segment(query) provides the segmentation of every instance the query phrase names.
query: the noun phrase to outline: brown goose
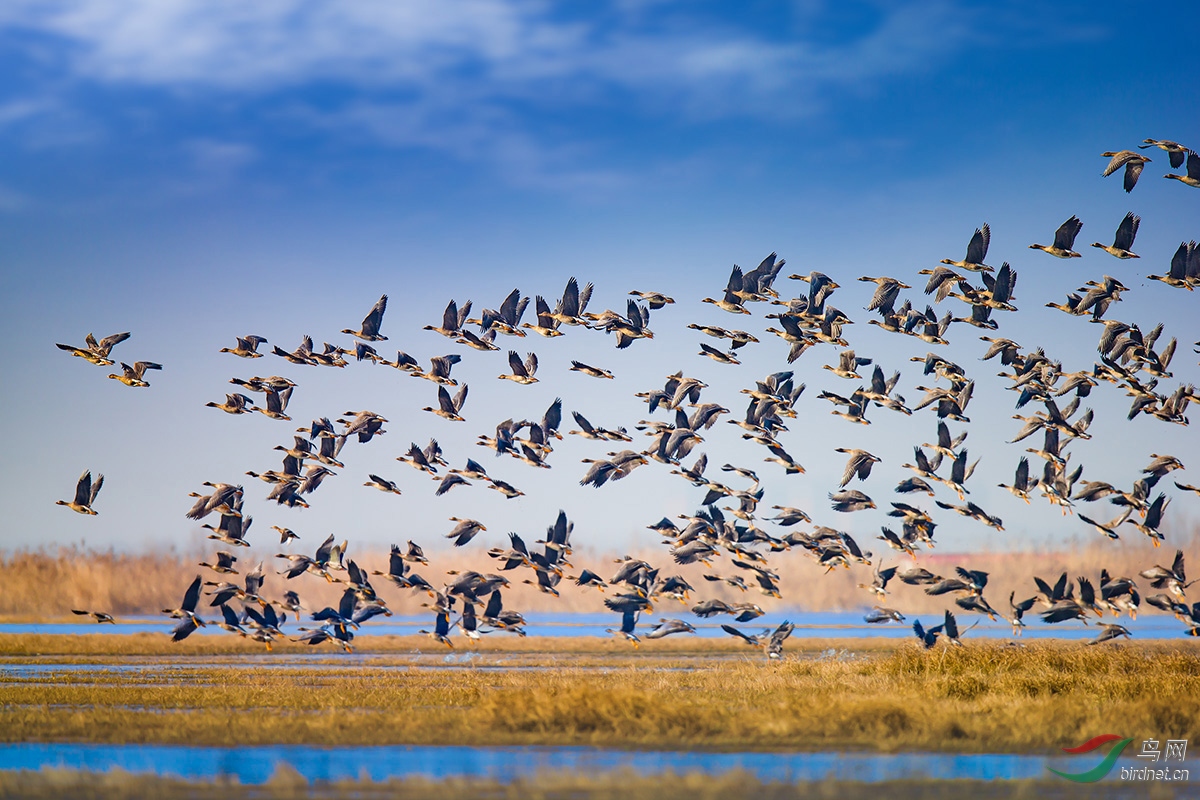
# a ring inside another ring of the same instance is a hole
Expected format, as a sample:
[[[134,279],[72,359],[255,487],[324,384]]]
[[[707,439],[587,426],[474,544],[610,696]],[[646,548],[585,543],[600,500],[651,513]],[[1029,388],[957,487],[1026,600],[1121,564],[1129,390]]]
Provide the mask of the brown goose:
[[[146,370],[162,370],[162,365],[153,362],[139,361],[130,366],[122,361],[121,366],[124,374],[108,374],[108,378],[115,379],[128,386],[145,388],[150,385],[143,377]]]
[[[73,356],[81,357],[93,364],[100,366],[108,366],[114,363],[108,356],[114,346],[128,339],[131,335],[128,331],[111,335],[97,342],[93,334],[89,333],[85,339],[85,347],[81,348],[72,345],[60,344],[56,343],[56,347],[62,350],[70,352]]]
[[[56,505],[66,506],[77,513],[88,515],[98,515],[91,507],[103,484],[104,476],[99,474],[93,482],[90,470],[85,470],[78,479],[74,498],[71,502],[60,500],[56,501]]]
[[[342,329],[342,333],[349,334],[365,341],[386,341],[388,337],[380,335],[379,330],[386,307],[388,296],[384,293],[361,323],[361,330]]]
[[[1168,153],[1169,162],[1172,168],[1177,169],[1183,165],[1186,157],[1192,151],[1176,142],[1165,140],[1157,140],[1148,138],[1143,140],[1143,144],[1138,145],[1139,149],[1147,149],[1151,147],[1157,147]]]
[[[538,368],[538,360],[536,354],[532,352],[528,353],[526,359],[523,363],[516,351],[509,351],[508,358],[512,374],[502,374],[497,378],[509,380],[522,385],[532,384],[538,381],[535,375]]]
[[[1146,163],[1150,163],[1151,159],[1133,151],[1124,150],[1115,152],[1111,151],[1102,153],[1102,157],[1107,157],[1111,159],[1101,175],[1107,177],[1124,166],[1124,189],[1127,193],[1132,191]]]
[[[1191,187],[1200,188],[1200,155],[1194,152],[1190,152],[1187,157],[1187,166],[1186,175],[1168,174],[1163,177],[1177,180]]]
[[[1059,258],[1078,258],[1082,255],[1072,250],[1075,239],[1082,227],[1082,223],[1077,216],[1072,216],[1057,229],[1053,245],[1049,246],[1038,244],[1030,244],[1029,249],[1038,249]]]
[[[966,255],[962,261],[954,261],[947,259],[942,259],[940,263],[972,271],[986,272],[992,269],[983,263],[987,253],[990,241],[990,226],[985,222],[980,228],[976,229],[968,245]],[[931,294],[931,290],[927,288],[925,294]]]
[[[1130,250],[1132,246],[1140,224],[1140,217],[1128,211],[1115,233],[1114,242],[1110,247],[1098,242],[1092,243],[1093,247],[1101,248],[1115,257],[1123,259],[1141,258]]]
[[[262,337],[254,335],[249,335],[245,337],[236,337],[238,345],[234,348],[221,348],[219,352],[232,354],[244,358],[261,358],[263,354],[257,352],[258,345],[267,343],[266,339]]]

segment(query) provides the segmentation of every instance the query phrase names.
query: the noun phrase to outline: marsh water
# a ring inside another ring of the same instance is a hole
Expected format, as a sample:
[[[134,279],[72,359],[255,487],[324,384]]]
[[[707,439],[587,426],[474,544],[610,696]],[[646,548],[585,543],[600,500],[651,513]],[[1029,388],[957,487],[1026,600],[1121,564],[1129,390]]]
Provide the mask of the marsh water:
[[[729,637],[719,626],[726,622],[750,634],[774,628],[784,617],[797,624],[792,637],[809,638],[903,638],[912,636],[911,621],[919,619],[928,626],[941,622],[937,614],[910,616],[905,623],[866,624],[861,612],[792,612],[774,614],[746,623],[739,623],[726,616],[697,621],[685,614],[697,629],[697,636],[708,638]],[[565,637],[606,636],[605,629],[615,627],[620,620],[613,613],[528,613],[526,630],[530,637]],[[0,623],[0,634],[73,634],[166,632],[171,621],[160,617],[137,617],[124,619],[115,624],[75,623]],[[1183,635],[1184,627],[1170,615],[1144,615],[1136,621],[1120,620],[1138,640],[1178,638]],[[364,625],[358,636],[387,635],[412,635],[432,624],[432,615],[408,616],[375,618]],[[1022,637],[1030,640],[1048,638],[1075,640],[1094,638],[1098,632],[1097,625],[1084,626],[1076,623],[1048,625],[1035,618],[1030,619]],[[964,636],[993,639],[1013,638],[1011,625],[1001,620],[994,622],[980,616]],[[651,630],[659,615],[645,614],[639,625],[638,634]],[[202,635],[221,635],[225,633],[213,625],[197,632]],[[681,612],[662,607],[662,616],[680,616]],[[971,624],[964,613],[958,618],[964,631]]]
[[[232,777],[245,784],[262,784],[282,765],[288,765],[310,781],[368,778],[376,781],[417,776],[433,779],[460,777],[489,778],[505,782],[551,772],[594,774],[625,770],[646,774],[702,772],[712,774],[740,771],[764,781],[819,781],[828,779],[873,782],[900,779],[1045,779],[1050,766],[1069,771],[1079,768],[1071,759],[1038,755],[978,754],[817,752],[811,753],[640,751],[579,747],[483,747],[435,746],[321,747],[287,745],[221,748],[150,745],[22,744],[0,746],[0,770],[62,768],[90,771],[121,770],[194,779]],[[1116,779],[1120,771],[1115,769],[1108,779]]]

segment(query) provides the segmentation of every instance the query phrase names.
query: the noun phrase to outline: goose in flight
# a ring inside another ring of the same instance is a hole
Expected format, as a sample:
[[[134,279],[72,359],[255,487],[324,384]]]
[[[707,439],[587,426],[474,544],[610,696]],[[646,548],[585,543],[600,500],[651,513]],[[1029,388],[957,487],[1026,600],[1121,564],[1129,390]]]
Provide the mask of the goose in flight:
[[[450,517],[449,520],[454,521],[458,523],[454,529],[449,533],[445,535],[445,538],[454,539],[454,546],[459,547],[464,546],[480,532],[487,530],[486,526],[476,520],[470,519],[462,519],[455,517]]]
[[[698,355],[704,355],[719,363],[737,365],[741,363],[732,353],[725,353],[705,343],[700,343],[701,350]]]
[[[1059,258],[1078,258],[1082,256],[1073,250],[1075,239],[1082,227],[1082,223],[1077,216],[1071,216],[1057,229],[1053,245],[1049,246],[1034,244],[1029,245],[1029,249],[1038,249]]]
[[[433,331],[449,338],[455,339],[463,335],[463,327],[466,323],[473,302],[469,300],[459,309],[455,300],[451,299],[445,309],[441,326],[426,325],[423,329]]]
[[[452,399],[444,385],[438,386],[438,395],[439,405],[437,409],[430,407],[424,407],[422,411],[428,411],[451,421],[465,421],[460,412],[467,396],[468,390],[468,385],[464,383]]]
[[[1108,246],[1096,241],[1091,246],[1099,248],[1120,259],[1141,258],[1131,251],[1140,223],[1140,217],[1129,211],[1123,218],[1116,231],[1113,244]]]
[[[682,633],[696,633],[696,629],[688,623],[677,619],[660,619],[659,624],[652,630],[644,635],[646,639],[660,639],[673,634]]]
[[[249,516],[242,516],[239,512],[237,516],[230,514],[222,514],[218,527],[215,528],[207,524],[200,526],[214,532],[207,537],[231,546],[249,546],[244,537],[252,523],[253,519]]]
[[[433,631],[421,630],[419,632],[452,649],[453,645],[449,637],[450,624],[448,611],[439,611],[436,616],[435,621],[435,626]]]
[[[124,374],[108,374],[108,378],[115,379],[128,386],[144,388],[150,385],[143,377],[146,370],[162,370],[162,365],[157,363],[145,361],[137,361],[132,366],[122,362],[121,366]]]
[[[1133,151],[1124,150],[1104,152],[1100,155],[1111,159],[1101,175],[1106,177],[1112,174],[1124,166],[1124,179],[1123,188],[1127,193],[1131,192],[1138,180],[1145,164],[1151,162],[1151,159]]]
[[[271,525],[271,528],[277,531],[280,536],[280,545],[285,545],[294,539],[299,540],[301,535],[289,528],[281,528],[280,525]]]
[[[1132,633],[1126,628],[1118,624],[1107,624],[1101,623],[1101,633],[1094,639],[1087,642],[1086,645],[1095,645],[1114,640],[1122,636],[1128,637],[1132,638]]]
[[[206,403],[206,407],[217,408],[229,414],[237,415],[252,412],[255,408],[253,400],[247,396],[239,393],[226,394],[226,401],[223,403],[210,402]]]
[[[522,385],[532,384],[538,381],[535,375],[538,368],[538,360],[536,354],[532,352],[528,353],[526,360],[522,362],[517,352],[510,350],[508,356],[509,364],[512,371],[511,374],[502,374],[497,378],[509,380]]]
[[[1172,168],[1177,169],[1183,165],[1186,156],[1192,152],[1189,148],[1183,146],[1176,142],[1165,140],[1157,140],[1148,138],[1143,140],[1143,144],[1138,145],[1139,149],[1147,149],[1153,147],[1157,147],[1168,153],[1169,162]]]
[[[88,515],[98,515],[91,507],[103,484],[104,475],[97,475],[93,482],[90,470],[85,470],[78,479],[74,498],[71,502],[60,500],[56,501],[56,505],[66,506],[77,513]]]
[[[675,300],[672,298],[657,292],[645,292],[636,290],[629,292],[629,295],[637,297],[647,302],[651,310],[658,310],[669,304],[674,304]]]
[[[344,328],[341,332],[369,342],[380,341],[386,341],[388,337],[380,335],[379,330],[386,308],[388,296],[384,293],[364,319],[361,325],[361,330],[356,331]]]
[[[268,343],[266,338],[255,335],[250,335],[243,337],[236,337],[238,345],[234,348],[221,348],[219,352],[224,353],[230,353],[242,358],[261,358],[263,354],[257,352],[258,345]]]
[[[396,460],[410,465],[419,470],[426,472],[431,475],[437,475],[437,465],[431,461],[427,454],[414,441],[405,455],[396,457]]]
[[[456,386],[458,382],[450,377],[452,367],[461,361],[461,356],[457,354],[451,354],[430,358],[430,368],[428,372],[423,372],[418,369],[410,371],[412,376],[426,379],[443,386]]]
[[[614,379],[613,373],[605,369],[594,367],[572,359],[569,371],[575,371],[592,377],[606,379]]]
[[[98,623],[110,623],[115,624],[115,619],[109,614],[103,612],[99,612],[84,610],[72,609],[73,614],[92,617]]]
[[[546,300],[539,294],[535,299],[536,323],[521,323],[521,327],[532,331],[537,334],[546,338],[551,338],[565,335],[558,329],[562,322],[550,309]]]
[[[268,418],[283,421],[290,421],[291,417],[285,413],[293,390],[291,386],[281,392],[273,389],[268,389],[265,394],[265,407],[252,407],[250,411],[258,411]]]
[[[485,352],[492,351],[497,351],[501,348],[494,344],[496,333],[495,329],[491,329],[480,335],[464,329],[455,340],[457,343],[464,344],[477,350]]]
[[[914,633],[925,649],[932,649],[935,645],[938,637],[944,629],[944,625],[938,625],[928,629],[924,628],[919,620],[914,620],[913,625],[913,629]]]
[[[873,464],[879,463],[883,460],[865,450],[846,448],[837,448],[835,452],[851,455],[849,459],[843,473],[839,488],[843,488],[856,476],[860,481],[864,481],[869,477]]]
[[[570,277],[565,287],[564,292],[555,309],[549,316],[559,324],[587,326],[586,309],[591,297],[594,287],[590,281],[580,290],[576,278]],[[541,312],[539,308],[539,317]]]
[[[289,379],[281,376],[273,376],[265,377],[255,376],[247,380],[232,378],[229,382],[253,392],[260,392],[265,393],[269,391],[282,392],[290,388],[295,388],[297,384]],[[316,435],[315,431],[312,435]]]
[[[1174,559],[1170,568],[1157,565],[1140,573],[1141,577],[1151,581],[1152,588],[1159,589],[1165,589],[1172,595],[1181,600],[1185,599],[1185,591],[1191,584],[1186,580],[1185,561],[1183,550],[1177,550]]]
[[[621,625],[619,629],[615,629],[607,628],[606,632],[623,638],[630,642],[635,648],[639,646],[640,639],[634,632],[639,616],[639,610],[635,607],[628,607],[623,611]]]
[[[743,289],[743,274],[741,268],[735,265],[733,268],[723,296],[720,300],[706,297],[702,301],[716,306],[731,313],[746,314],[751,312],[743,307],[744,300],[741,296]]]
[[[864,621],[870,624],[885,624],[892,621],[899,622],[905,622],[905,617],[898,610],[880,606],[875,606],[864,615]]]
[[[239,559],[227,551],[218,551],[216,554],[216,564],[210,564],[202,561],[198,565],[203,567],[207,567],[220,574],[238,574],[237,570],[233,568],[233,564]]]
[[[1187,159],[1187,164],[1186,175],[1168,174],[1163,177],[1177,180],[1191,187],[1200,188],[1200,155],[1194,152],[1189,152]]]
[[[874,501],[868,496],[856,490],[844,490],[840,492],[829,494],[833,510],[846,513],[876,508]]]
[[[998,484],[998,488],[1005,488],[1015,496],[1023,500],[1028,504],[1030,503],[1028,491],[1036,487],[1037,481],[1031,481],[1029,477],[1029,462],[1027,457],[1022,457],[1019,461],[1015,471],[1013,485]]]
[[[175,641],[185,638],[198,627],[207,625],[196,613],[196,607],[199,600],[202,583],[201,575],[197,575],[186,591],[180,606],[175,609],[163,609],[161,613],[167,614],[173,618],[182,618],[193,623],[193,627],[181,636],[176,637]]]
[[[392,493],[398,495],[402,495],[401,491],[395,483],[374,474],[369,474],[369,480],[363,484],[366,486],[373,487],[387,493]]]
[[[128,339],[131,335],[128,331],[111,335],[97,342],[93,334],[89,333],[85,339],[85,347],[81,348],[71,345],[56,343],[56,347],[62,350],[70,352],[73,356],[81,357],[93,364],[100,366],[108,366],[114,363],[108,356],[114,346]]]
[[[983,263],[986,257],[990,241],[990,226],[985,222],[980,228],[976,229],[968,245],[965,258],[961,261],[954,261],[947,259],[942,259],[940,263],[971,271],[986,272],[992,269]],[[932,293],[931,289],[927,288],[925,294]]]
[[[466,320],[480,325],[484,334],[492,331],[525,338],[525,333],[520,327],[520,321],[529,302],[529,297],[522,297],[519,289],[514,289],[506,297],[499,310],[483,309],[480,320]]]
[[[832,372],[840,377],[850,379],[861,379],[861,376],[855,370],[860,366],[867,366],[873,363],[872,359],[857,357],[854,350],[849,349],[841,351],[839,355],[839,363],[837,367],[823,364],[823,368]]]
[[[1163,514],[1171,499],[1161,492],[1150,505],[1146,512],[1144,520],[1140,522],[1133,519],[1127,519],[1124,524],[1133,524],[1140,531],[1149,537],[1154,547],[1158,547],[1165,537],[1158,529],[1162,522]]]

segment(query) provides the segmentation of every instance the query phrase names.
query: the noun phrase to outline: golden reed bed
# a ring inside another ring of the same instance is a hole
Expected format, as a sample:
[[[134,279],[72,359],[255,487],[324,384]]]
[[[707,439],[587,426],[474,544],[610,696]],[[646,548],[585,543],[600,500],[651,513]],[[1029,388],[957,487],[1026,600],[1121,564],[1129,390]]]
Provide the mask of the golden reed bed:
[[[69,616],[72,607],[123,615],[146,615],[177,606],[184,590],[197,573],[207,580],[240,580],[240,576],[221,576],[196,564],[211,559],[214,550],[197,537],[189,551],[125,553],[72,547],[0,553],[0,619],[51,619]],[[1015,590],[1019,599],[1034,594],[1033,574],[1052,580],[1061,573],[1090,576],[1095,585],[1103,567],[1115,576],[1132,576],[1156,563],[1169,565],[1177,547],[1193,557],[1193,572],[1200,569],[1200,531],[1168,537],[1166,545],[1155,550],[1143,537],[1127,537],[1117,542],[1089,540],[1055,551],[948,553],[937,550],[922,551],[916,563],[942,575],[951,575],[956,564],[991,573],[986,595],[997,610],[1006,611],[1009,593]],[[804,553],[793,551],[771,555],[771,568],[780,574],[781,601],[751,591],[745,594],[702,578],[705,568],[699,565],[677,566],[669,561],[662,547],[631,553],[661,567],[664,574],[681,574],[697,589],[692,597],[758,602],[767,612],[855,610],[871,606],[875,597],[855,585],[871,581],[871,568],[859,565],[850,570],[839,568],[827,574]],[[308,610],[336,604],[343,587],[306,574],[290,581],[272,573],[285,563],[272,557],[280,548],[238,549],[238,569],[243,573],[263,558],[267,563],[266,597],[281,598],[285,588],[297,591]],[[519,582],[531,576],[528,569],[509,573],[514,585],[505,591],[505,605],[524,611],[603,612],[603,594],[562,583],[560,598],[553,598]],[[431,565],[416,565],[419,573],[435,586],[441,585],[448,570],[494,572],[499,565],[478,546],[462,550],[428,551]],[[941,613],[953,600],[925,595],[921,587],[892,582],[886,604],[909,614]],[[399,614],[419,614],[425,595],[395,588],[381,577],[373,581],[382,598]],[[620,554],[598,553],[581,547],[572,557],[576,571],[587,567],[607,579],[616,570],[612,560]],[[368,570],[387,571],[386,549],[355,548],[352,543],[349,556]],[[883,556],[885,564],[915,563],[873,539],[859,544]],[[654,614],[688,618],[684,605],[664,600]],[[722,574],[739,573],[725,557],[716,559],[713,570]],[[1154,591],[1143,585],[1144,595]]]
[[[822,653],[829,641],[797,641],[781,663],[767,663],[761,653],[720,642],[701,655],[687,650],[689,642],[655,642],[636,651],[619,641],[590,639],[544,641],[542,651],[529,650],[535,640],[503,640],[467,663],[442,661],[447,652],[423,637],[391,637],[386,649],[349,658],[328,650],[318,662],[287,657],[294,645],[268,659],[212,652],[241,644],[224,637],[180,643],[170,656],[145,654],[164,647],[163,636],[2,637],[0,665],[91,665],[38,673],[0,670],[0,742],[50,741],[227,744],[234,730],[237,744],[342,744],[589,745],[667,749],[1053,752],[1104,732],[1131,737],[1200,739],[1200,642],[1190,639],[1167,642],[1124,642],[1096,647],[1064,642],[1031,642],[1026,648],[984,641],[926,651],[909,639],[865,651]],[[116,663],[136,668],[111,671]]]

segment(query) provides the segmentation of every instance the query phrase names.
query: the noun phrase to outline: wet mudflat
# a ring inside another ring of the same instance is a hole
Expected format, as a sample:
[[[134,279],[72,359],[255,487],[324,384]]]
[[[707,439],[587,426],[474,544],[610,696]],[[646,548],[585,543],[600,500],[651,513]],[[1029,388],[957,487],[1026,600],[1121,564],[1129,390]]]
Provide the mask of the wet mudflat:
[[[161,637],[101,637],[0,638],[0,741],[11,744],[92,744],[228,746],[583,746],[648,751],[940,753],[1049,755],[1079,743],[1080,731],[1106,731],[1121,719],[1123,737],[1200,739],[1200,648],[1192,641],[1091,646],[1075,643],[1030,642],[1024,648],[986,642],[927,651],[906,642],[856,648],[851,639],[796,642],[781,662],[767,662],[761,651],[731,642],[661,641],[635,649],[622,642],[582,638],[548,643],[511,638],[484,642],[478,652],[431,647],[424,637],[380,637],[387,647],[347,654],[289,644],[270,653],[233,639],[190,640],[164,654]]]

